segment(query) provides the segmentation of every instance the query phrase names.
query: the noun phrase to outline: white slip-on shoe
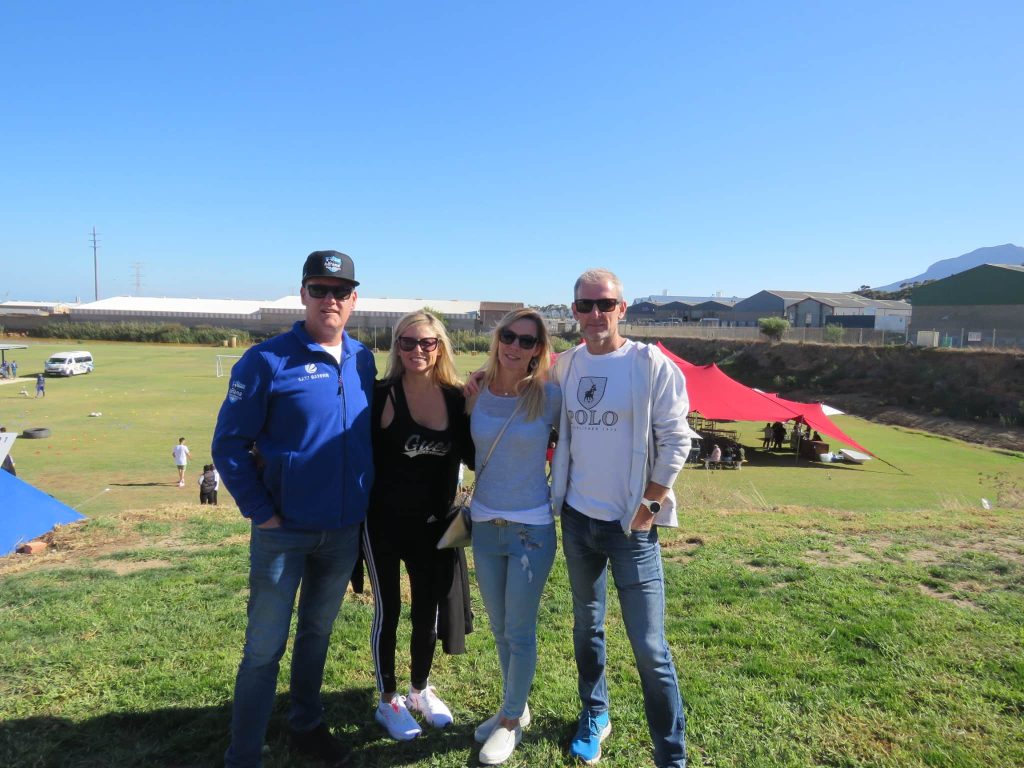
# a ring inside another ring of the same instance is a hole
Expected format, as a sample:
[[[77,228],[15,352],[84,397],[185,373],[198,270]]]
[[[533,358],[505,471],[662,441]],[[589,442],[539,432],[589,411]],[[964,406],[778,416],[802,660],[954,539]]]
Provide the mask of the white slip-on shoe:
[[[484,744],[480,751],[479,758],[480,762],[485,765],[496,765],[502,763],[510,757],[517,745],[522,741],[522,727],[517,727],[511,730],[499,725],[493,731]]]
[[[410,691],[406,701],[408,709],[418,712],[422,715],[427,724],[435,728],[444,728],[453,723],[453,716],[447,705],[439,698],[435,687],[429,685],[417,693],[410,686]]]
[[[401,741],[411,740],[417,737],[422,731],[419,725],[409,712],[405,702],[405,697],[395,694],[389,702],[381,702],[376,709],[375,718],[388,732],[391,738]]]
[[[474,736],[475,740],[481,744],[485,743],[493,731],[498,726],[501,716],[500,711],[479,725],[475,731]],[[527,703],[520,718],[519,727],[524,730],[529,727],[531,720],[531,715],[528,703]]]

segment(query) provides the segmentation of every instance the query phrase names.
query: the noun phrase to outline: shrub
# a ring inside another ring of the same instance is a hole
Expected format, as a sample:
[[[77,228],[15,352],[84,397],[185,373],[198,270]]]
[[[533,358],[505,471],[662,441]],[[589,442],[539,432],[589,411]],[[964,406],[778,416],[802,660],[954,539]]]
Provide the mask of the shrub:
[[[188,327],[178,324],[127,322],[106,323],[96,322],[78,323],[60,319],[28,332],[32,337],[63,338],[81,340],[95,340],[219,345],[235,336],[240,343],[247,344],[251,339],[251,335],[243,330],[205,326]]]
[[[785,333],[790,327],[788,319],[781,317],[767,317],[757,319],[760,332],[770,340],[774,342],[780,341]]]
[[[837,344],[842,343],[845,334],[843,326],[832,324],[824,325],[823,332],[823,338],[826,343]]]

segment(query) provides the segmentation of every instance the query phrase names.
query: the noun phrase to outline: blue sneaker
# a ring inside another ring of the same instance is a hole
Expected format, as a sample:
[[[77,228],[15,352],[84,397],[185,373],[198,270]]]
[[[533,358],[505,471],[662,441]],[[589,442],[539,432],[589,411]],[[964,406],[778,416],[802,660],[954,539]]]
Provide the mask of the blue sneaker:
[[[599,761],[601,754],[601,744],[611,732],[611,726],[609,714],[605,712],[595,715],[586,710],[581,715],[576,734],[570,746],[570,755],[578,758],[588,765]]]

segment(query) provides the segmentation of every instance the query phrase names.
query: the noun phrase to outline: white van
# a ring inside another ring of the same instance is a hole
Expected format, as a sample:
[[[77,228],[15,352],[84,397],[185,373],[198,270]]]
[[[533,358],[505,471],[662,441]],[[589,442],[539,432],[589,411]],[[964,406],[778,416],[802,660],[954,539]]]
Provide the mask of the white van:
[[[54,354],[45,362],[44,371],[46,375],[61,376],[70,376],[78,374],[87,374],[92,372],[94,368],[94,362],[91,353],[87,351],[72,351],[70,352],[59,352]]]

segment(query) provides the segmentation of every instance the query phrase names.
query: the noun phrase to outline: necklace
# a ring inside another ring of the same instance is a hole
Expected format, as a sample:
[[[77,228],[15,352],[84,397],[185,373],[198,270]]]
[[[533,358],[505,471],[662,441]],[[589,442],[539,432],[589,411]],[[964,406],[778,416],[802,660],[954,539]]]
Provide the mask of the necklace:
[[[491,390],[495,395],[506,397],[518,397],[519,393],[516,391],[517,387],[512,390],[503,389],[498,387],[496,383],[492,383]]]

